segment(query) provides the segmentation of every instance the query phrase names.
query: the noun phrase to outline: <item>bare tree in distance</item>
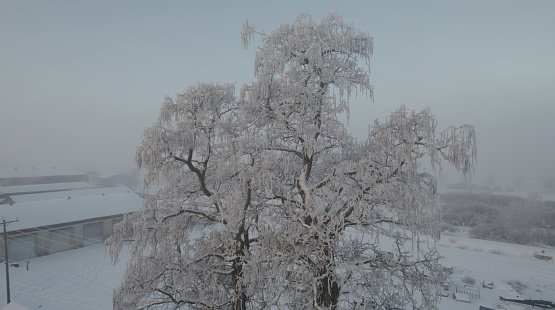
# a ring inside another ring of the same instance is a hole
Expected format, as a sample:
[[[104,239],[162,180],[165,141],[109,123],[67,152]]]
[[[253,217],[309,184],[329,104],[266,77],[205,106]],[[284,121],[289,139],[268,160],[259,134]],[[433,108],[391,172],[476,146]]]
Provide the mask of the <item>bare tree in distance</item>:
[[[145,186],[158,185],[157,194],[145,200],[145,207],[118,225],[109,241],[111,258],[116,261],[125,241],[132,235],[131,256],[121,287],[114,294],[114,308],[247,309],[364,309],[372,306],[378,309],[436,309],[441,271],[438,254],[433,242],[420,245],[437,231],[439,217],[434,177],[422,171],[420,162],[427,159],[435,170],[445,160],[466,175],[471,172],[477,154],[473,126],[450,127],[436,135],[437,122],[429,110],[413,111],[401,106],[384,122],[375,121],[369,128],[368,139],[359,143],[349,134],[338,116],[348,114],[350,98],[358,92],[372,99],[372,87],[369,81],[369,63],[373,48],[371,36],[342,21],[339,15],[331,14],[318,25],[309,15],[301,14],[293,24],[284,24],[267,35],[246,22],[241,35],[246,48],[255,37],[262,39],[254,64],[256,81],[243,87],[239,96],[234,93],[235,85],[197,84],[163,103],[158,122],[146,130],[136,158],[139,167],[146,170]]]

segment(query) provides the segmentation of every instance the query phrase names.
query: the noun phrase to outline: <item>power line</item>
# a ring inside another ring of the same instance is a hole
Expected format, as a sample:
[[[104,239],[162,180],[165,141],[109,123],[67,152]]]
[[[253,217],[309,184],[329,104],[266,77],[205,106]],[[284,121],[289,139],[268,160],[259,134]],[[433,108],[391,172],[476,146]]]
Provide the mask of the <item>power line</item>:
[[[4,243],[5,249],[4,255],[6,272],[6,279],[7,299],[7,304],[11,303],[10,302],[10,292],[9,273],[9,268],[8,247],[8,238],[6,230],[6,226],[10,223],[19,221],[18,220],[18,219],[7,222],[4,218],[2,218],[3,232]]]
[[[26,296],[28,294],[34,297],[40,301],[44,299],[46,296],[36,293],[42,291],[52,293],[52,297],[58,299],[56,295],[70,296],[73,301],[81,300],[81,305],[77,301],[74,305],[80,305],[80,309],[85,306],[84,302],[100,301],[92,297],[89,298],[73,294],[67,291],[56,289],[49,285],[45,287],[40,286],[36,286],[36,284],[22,283],[16,283],[16,287],[25,287],[29,288],[25,292]],[[60,284],[65,283],[72,282],[75,280],[75,276],[98,285],[106,287],[113,291],[113,288],[85,277],[62,267],[49,261],[44,262],[69,273],[66,275],[60,273],[61,279]],[[89,284],[81,284],[82,286],[111,297],[113,293],[104,291],[93,287]],[[38,278],[46,278],[49,282],[52,276],[50,272],[44,274],[40,274]],[[100,307],[93,307],[89,309],[103,309],[107,308],[102,306]],[[19,247],[26,252],[28,250],[16,244]],[[75,285],[68,284],[73,287]]]
[[[84,247],[81,248],[82,250],[97,254],[98,252],[87,249],[85,245],[89,245],[87,241],[95,239],[76,233],[72,229],[71,233],[67,233],[58,229],[39,229],[32,233],[28,233],[16,236],[10,238],[10,246],[15,246],[21,250],[35,257],[39,257],[36,254],[27,248],[23,247],[22,244],[27,244],[39,249],[41,249],[50,252],[52,249],[41,246],[36,242],[39,237],[38,232],[46,232],[51,236],[56,236],[66,238],[72,240],[79,238],[82,240]],[[109,293],[90,286],[91,283],[107,288],[113,292],[114,288],[91,279],[55,264],[51,262],[46,262],[53,266],[77,277],[78,277],[90,282],[85,286],[90,289],[109,296],[112,296],[113,293]],[[8,302],[10,302],[9,283],[9,274],[8,259],[6,259],[7,278]],[[20,237],[25,236],[35,236],[35,242],[28,241]],[[55,240],[49,238],[49,242],[62,245],[69,245],[66,243]],[[6,248],[8,244],[7,239],[8,235],[5,231],[4,235]],[[5,226],[12,222],[8,222],[3,225]],[[19,242],[13,242],[17,240]]]
[[[74,272],[51,262],[46,262],[62,270],[81,278],[90,282],[107,288],[113,291],[115,289],[109,286],[95,281],[87,278]],[[96,289],[87,285],[87,287],[94,290],[102,293],[111,296],[112,294]],[[19,248],[23,250],[28,252],[28,250],[16,244]],[[31,244],[31,243],[21,240],[25,243],[27,243]],[[39,247],[41,246],[36,246]]]
[[[50,229],[39,229],[30,233],[26,233],[19,235],[10,237],[11,240],[18,240],[23,242],[22,236],[33,236],[37,239],[42,237],[37,236],[39,232],[46,232],[52,235],[60,237],[67,237],[71,238],[72,236],[80,238],[83,242],[82,249],[89,245],[98,244],[96,243],[88,243],[85,241],[92,240],[97,240],[99,239],[90,238],[86,236],[78,234],[72,231],[71,235],[63,233],[59,233],[55,232],[60,229],[48,230]],[[68,245],[62,242],[50,239],[49,238],[49,242],[58,244],[63,245]],[[38,247],[50,251],[50,250],[40,246],[36,245]],[[37,255],[34,252],[33,255]],[[97,243],[102,243],[101,241]]]
[[[21,242],[38,247],[38,248],[46,250],[50,250],[49,249],[24,240],[20,240]],[[35,254],[32,253],[27,249],[17,244],[13,244],[28,253],[35,255]],[[98,252],[90,250],[85,247],[77,249],[87,251],[91,253],[98,254]],[[55,252],[57,253],[52,253],[54,254],[59,253],[61,252]],[[33,258],[37,258],[40,256],[37,256]],[[51,264],[55,265],[56,264],[50,263]],[[60,251],[63,252],[65,251]]]

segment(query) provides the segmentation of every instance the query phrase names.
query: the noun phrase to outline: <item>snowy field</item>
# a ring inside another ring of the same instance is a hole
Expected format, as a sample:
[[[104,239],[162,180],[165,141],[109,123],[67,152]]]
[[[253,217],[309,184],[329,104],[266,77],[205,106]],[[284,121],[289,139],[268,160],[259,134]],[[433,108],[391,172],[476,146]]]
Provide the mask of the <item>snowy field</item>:
[[[441,263],[445,266],[454,267],[451,277],[452,283],[461,286],[463,285],[462,279],[466,277],[473,278],[480,293],[480,299],[471,299],[469,304],[454,301],[451,296],[447,298],[442,298],[439,309],[446,310],[454,310],[477,309],[481,305],[496,309],[527,309],[520,306],[504,306],[499,300],[499,296],[510,298],[541,299],[555,302],[555,262],[536,259],[533,255],[534,251],[546,250],[546,254],[554,256],[555,250],[551,249],[542,249],[533,247],[473,239],[463,236],[450,236],[443,233],[439,249],[441,254],[445,256]],[[493,289],[482,288],[482,281],[493,282]]]
[[[542,250],[533,247],[471,239],[461,235],[451,235],[443,234],[440,243],[440,251],[444,256],[443,265],[455,268],[451,277],[452,285],[463,286],[462,278],[473,278],[480,293],[480,299],[469,298],[469,304],[453,300],[451,296],[442,298],[440,305],[441,310],[464,310],[477,309],[482,305],[497,309],[501,307],[499,296],[510,298],[518,297],[555,301],[555,262],[539,260],[533,257],[533,252]],[[112,291],[119,285],[125,269],[125,261],[130,256],[122,250],[122,260],[115,266],[111,266],[109,258],[103,245],[99,244],[83,248],[72,250],[30,260],[28,272],[24,261],[20,263],[20,267],[10,267],[11,300],[31,309],[52,309],[63,310],[86,309],[112,309]],[[5,275],[2,269],[0,281],[0,306],[5,304],[6,298]],[[482,280],[493,283],[493,289],[482,288]],[[526,309],[519,306],[508,306],[503,309]],[[550,255],[555,255],[555,250],[551,249],[545,252]]]

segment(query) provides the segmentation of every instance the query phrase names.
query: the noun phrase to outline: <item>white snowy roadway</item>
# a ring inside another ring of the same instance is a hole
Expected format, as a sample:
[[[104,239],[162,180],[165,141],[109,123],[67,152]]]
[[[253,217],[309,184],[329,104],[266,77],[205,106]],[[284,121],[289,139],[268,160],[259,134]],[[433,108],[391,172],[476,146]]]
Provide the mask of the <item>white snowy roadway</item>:
[[[11,299],[16,302],[31,309],[53,309],[62,310],[85,309],[95,310],[112,309],[112,299],[113,289],[119,286],[125,269],[125,262],[128,258],[128,253],[124,250],[122,260],[116,266],[112,266],[103,245],[99,244],[79,249],[59,253],[30,260],[30,271],[26,270],[25,262],[20,262],[20,268],[10,267]],[[480,304],[494,308],[499,302],[499,296],[512,297],[520,296],[525,298],[542,299],[555,301],[555,261],[540,261],[533,257],[533,250],[542,250],[538,248],[471,239],[461,236],[444,236],[439,245],[440,252],[446,257],[442,260],[443,265],[455,267],[452,279],[454,284],[461,284],[460,280],[466,276],[474,278],[481,292],[481,300],[473,300],[468,304],[454,301],[450,298],[443,298],[438,306],[442,310],[476,310]],[[0,281],[0,308],[4,305],[6,298],[5,278],[2,265]],[[521,293],[516,292],[507,282],[518,281],[527,286]],[[494,282],[494,290],[482,289],[479,285],[482,280]],[[555,254],[555,250],[546,250],[550,254]]]
[[[549,261],[543,261],[535,259],[531,252],[528,258],[513,257],[501,254],[495,254],[465,249],[450,248],[441,250],[442,254],[446,255],[442,261],[445,266],[455,266],[460,269],[465,269],[474,273],[478,273],[483,277],[491,276],[496,277],[503,274],[506,280],[521,280],[525,279],[530,281],[551,282],[555,281],[555,265]]]

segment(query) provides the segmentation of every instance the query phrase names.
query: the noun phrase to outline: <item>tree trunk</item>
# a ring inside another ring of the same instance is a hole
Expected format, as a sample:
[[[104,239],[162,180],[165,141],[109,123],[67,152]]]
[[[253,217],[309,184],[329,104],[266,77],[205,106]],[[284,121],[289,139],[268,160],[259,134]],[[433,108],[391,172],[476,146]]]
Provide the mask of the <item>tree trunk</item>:
[[[338,283],[334,280],[328,275],[318,281],[318,292],[317,301],[318,305],[323,306],[330,309],[336,309],[340,293],[340,289]],[[321,270],[320,275],[321,276],[328,274],[327,266]]]
[[[233,268],[232,279],[234,290],[236,294],[236,298],[234,302],[234,310],[245,310],[246,308],[247,295],[246,294],[243,286],[239,283],[239,279],[243,276],[242,271],[242,264],[241,258],[244,257],[245,249],[248,249],[249,245],[248,236],[248,231],[242,226],[237,235],[236,236],[237,245],[236,250],[235,249],[237,258],[233,259]]]
[[[236,310],[245,310],[246,306],[247,296],[243,289],[242,285],[239,284],[239,280],[242,275],[242,264],[239,260],[239,257],[233,261],[234,272],[232,274],[232,280],[236,297],[233,308]]]
[[[317,299],[318,304],[327,308],[332,309],[336,309],[338,301],[339,295],[339,286],[337,282],[332,280],[327,276],[320,280],[318,286],[319,287]]]

